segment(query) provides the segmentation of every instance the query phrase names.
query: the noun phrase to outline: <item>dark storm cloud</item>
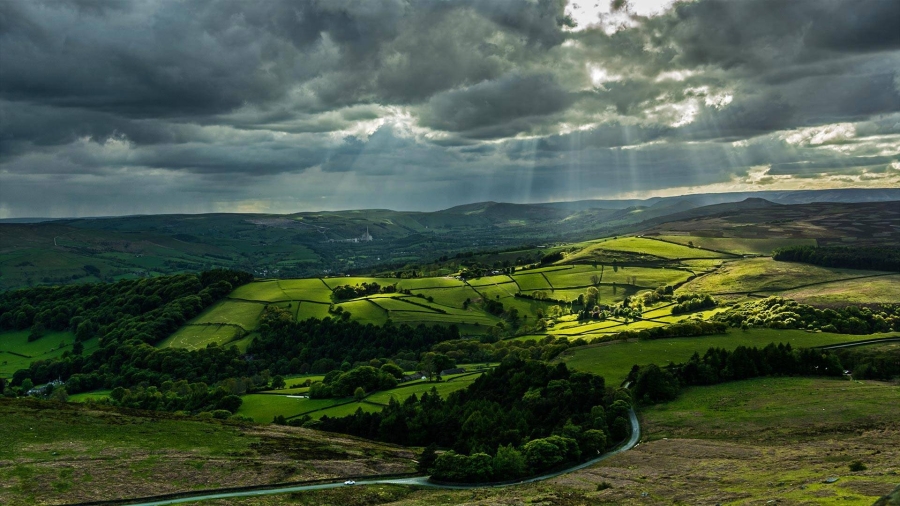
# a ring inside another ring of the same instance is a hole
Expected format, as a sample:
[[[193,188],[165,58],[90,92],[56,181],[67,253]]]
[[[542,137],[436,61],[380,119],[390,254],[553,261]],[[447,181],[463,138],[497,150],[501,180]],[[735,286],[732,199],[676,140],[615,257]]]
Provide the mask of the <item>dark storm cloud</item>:
[[[406,192],[403,202],[424,208],[476,200],[541,200],[595,196],[733,181],[768,166],[769,179],[833,175],[886,178],[897,172],[900,129],[900,2],[888,0],[702,0],[681,3],[659,16],[641,17],[628,2],[612,1],[614,10],[630,22],[611,33],[600,28],[572,31],[563,0],[369,0],[264,0],[121,1],[117,0],[11,0],[0,2],[0,215],[40,214],[39,195],[60,193],[58,213],[96,214],[105,193],[124,193],[144,207],[127,207],[128,197],[107,205],[144,213],[179,200],[160,196],[167,191],[192,199],[270,200],[327,197],[330,206],[388,205],[393,201],[358,189],[374,185]],[[200,203],[190,210],[220,209]],[[853,123],[828,133],[836,123]],[[784,141],[793,131],[800,140]]]
[[[432,97],[421,117],[422,124],[437,129],[451,131],[478,131],[492,127],[497,128],[525,118],[548,115],[565,110],[573,101],[575,97],[560,85],[552,75],[522,75],[515,73],[493,81],[486,81],[467,88],[443,93]],[[514,125],[512,135],[524,129],[521,125]],[[493,130],[480,136],[489,137],[497,130]],[[492,135],[497,137],[510,135]]]

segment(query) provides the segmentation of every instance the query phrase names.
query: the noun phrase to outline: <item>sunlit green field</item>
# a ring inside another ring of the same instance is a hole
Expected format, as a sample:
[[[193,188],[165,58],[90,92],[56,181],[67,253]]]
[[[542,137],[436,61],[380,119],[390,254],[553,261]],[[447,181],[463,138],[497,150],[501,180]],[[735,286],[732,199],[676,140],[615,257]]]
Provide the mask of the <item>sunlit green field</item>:
[[[277,281],[278,285],[287,297],[292,300],[307,300],[323,302],[327,303],[331,302],[331,289],[320,279],[314,278],[312,279],[295,279],[281,280]]]
[[[621,237],[621,238],[605,240],[590,244],[582,250],[567,258],[566,261],[574,261],[589,260],[595,256],[596,252],[604,250],[608,251],[643,254],[650,255],[661,258],[673,259],[688,258],[715,258],[726,256],[715,252],[646,238],[634,237]]]
[[[295,317],[297,321],[302,321],[311,318],[323,319],[326,317],[332,316],[328,312],[329,305],[303,301],[297,303]]]
[[[478,378],[481,375],[469,375],[450,381],[444,381],[439,383],[419,382],[406,386],[400,386],[394,389],[387,391],[376,392],[366,398],[366,401],[378,404],[388,404],[392,398],[401,402],[413,394],[420,396],[424,393],[429,392],[434,388],[443,397],[455,391],[464,389]]]
[[[291,300],[279,286],[279,281],[275,280],[270,281],[258,281],[241,286],[235,289],[229,296],[230,298],[254,300],[265,301],[269,302],[285,300]]]
[[[826,333],[814,333],[797,330],[751,329],[747,331],[733,330],[724,335],[673,338],[644,341],[612,342],[576,348],[561,355],[560,359],[572,368],[595,373],[604,376],[610,384],[619,384],[625,379],[633,365],[644,365],[655,363],[662,366],[672,362],[676,363],[686,361],[695,352],[702,354],[712,347],[722,348],[731,350],[740,346],[764,347],[770,343],[790,343],[794,348],[827,345],[883,337],[900,336],[900,333],[865,335],[853,335]]]
[[[237,325],[247,330],[253,330],[265,305],[258,303],[230,300],[227,299],[214,305],[189,322],[199,324],[226,324]]]
[[[180,348],[184,348],[192,350],[203,348],[212,343],[222,345],[234,341],[240,337],[244,332],[242,329],[232,325],[193,325],[189,324],[182,327],[173,334],[158,344],[158,347],[165,348],[169,347]]]
[[[317,399],[295,398],[284,395],[258,394],[249,394],[241,397],[243,402],[236,414],[248,416],[259,422],[267,423],[272,421],[275,417],[280,415],[290,417],[332,406],[339,403],[346,402],[351,399]]]

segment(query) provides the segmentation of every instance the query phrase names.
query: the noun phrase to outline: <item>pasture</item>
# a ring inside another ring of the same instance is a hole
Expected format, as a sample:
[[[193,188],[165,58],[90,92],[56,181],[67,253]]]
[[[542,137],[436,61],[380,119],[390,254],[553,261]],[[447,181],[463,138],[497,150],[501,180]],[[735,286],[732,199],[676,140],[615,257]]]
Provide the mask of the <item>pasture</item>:
[[[695,352],[702,354],[712,347],[732,350],[740,346],[764,347],[770,343],[789,343],[793,347],[809,347],[857,341],[879,337],[900,336],[900,333],[865,335],[855,335],[824,333],[814,333],[797,330],[751,329],[747,331],[733,330],[724,335],[672,338],[644,341],[609,342],[575,348],[560,355],[559,360],[567,364],[571,368],[595,373],[604,376],[609,384],[619,384],[625,379],[633,365],[645,365],[653,363],[663,366],[671,362],[684,362]]]
[[[799,263],[774,261],[770,258],[753,258],[726,262],[717,270],[688,282],[680,288],[681,291],[720,294],[726,293],[775,292],[785,291],[816,283],[827,282],[877,274],[875,271],[864,271],[840,268],[831,268]]]

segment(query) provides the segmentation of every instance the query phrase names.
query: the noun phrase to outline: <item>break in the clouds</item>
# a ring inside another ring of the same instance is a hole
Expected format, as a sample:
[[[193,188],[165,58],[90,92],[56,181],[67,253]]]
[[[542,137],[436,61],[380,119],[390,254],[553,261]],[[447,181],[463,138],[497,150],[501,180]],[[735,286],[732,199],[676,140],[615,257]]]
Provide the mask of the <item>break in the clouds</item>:
[[[0,217],[224,211],[284,212],[346,208],[433,209],[482,200],[525,202],[734,190],[900,186],[900,2],[893,0],[575,0],[504,0],[240,1],[8,0],[0,3]]]

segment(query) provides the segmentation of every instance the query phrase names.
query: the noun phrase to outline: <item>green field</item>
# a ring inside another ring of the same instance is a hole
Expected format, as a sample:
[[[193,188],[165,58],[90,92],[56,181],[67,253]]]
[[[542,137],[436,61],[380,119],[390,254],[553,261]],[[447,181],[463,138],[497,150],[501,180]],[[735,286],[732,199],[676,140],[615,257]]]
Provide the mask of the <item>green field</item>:
[[[316,277],[311,279],[296,279],[280,280],[276,282],[284,293],[292,300],[308,300],[329,303],[331,302],[331,289],[321,280]]]
[[[564,261],[587,261],[596,258],[606,251],[648,255],[661,258],[670,259],[695,258],[716,258],[728,256],[711,251],[639,237],[623,237],[591,243],[583,249],[568,257]]]
[[[256,281],[239,287],[232,292],[229,296],[231,298],[263,301],[270,302],[288,300],[290,299],[279,286],[279,281],[275,280],[271,281]]]
[[[518,274],[513,277],[522,291],[539,290],[548,290],[552,288],[542,273],[531,273],[527,274]]]
[[[302,321],[311,318],[323,319],[332,316],[328,313],[329,305],[303,301],[305,302],[296,302],[296,308],[295,319],[298,321]]]
[[[421,294],[427,297],[432,297],[434,302],[443,306],[458,308],[462,308],[466,299],[473,301],[481,297],[474,289],[468,286],[462,286],[454,288],[418,289],[412,293]]]
[[[70,332],[48,332],[40,338],[32,342],[28,342],[29,330],[0,332],[0,377],[11,377],[16,370],[28,368],[33,361],[44,360],[61,356],[66,351],[71,349],[74,342],[74,334]],[[98,346],[98,341],[96,337],[84,342],[84,356],[89,356]]]
[[[416,291],[428,288],[446,288],[461,287],[465,285],[464,282],[454,278],[448,277],[431,277],[429,278],[414,278],[397,280],[397,284],[398,288],[403,289],[416,290]]]
[[[817,244],[815,239],[789,238],[774,238],[752,239],[732,237],[728,238],[701,237],[687,235],[657,236],[662,240],[680,243],[686,245],[690,242],[697,247],[737,254],[752,254],[771,255],[774,250],[787,247],[808,245],[813,247]]]
[[[808,264],[775,261],[769,258],[757,258],[727,262],[716,271],[693,280],[682,286],[679,290],[691,292],[716,293],[773,292],[783,291],[809,284],[877,274],[877,272],[821,267]]]
[[[464,389],[478,378],[482,374],[467,374],[437,383],[418,381],[408,385],[402,385],[387,391],[376,392],[366,398],[366,401],[377,404],[387,405],[392,398],[401,402],[414,394],[420,397],[423,393],[430,392],[432,388],[436,389],[440,396],[444,397],[453,392]]]
[[[812,305],[828,305],[841,306],[851,304],[896,303],[900,300],[900,273],[888,276],[841,281],[783,292],[779,295]]]
[[[798,330],[751,329],[747,331],[732,330],[726,335],[674,338],[645,341],[611,342],[577,348],[560,356],[560,360],[572,368],[595,373],[604,376],[609,384],[619,384],[625,379],[633,365],[646,365],[652,363],[662,366],[672,362],[684,362],[696,351],[702,355],[710,347],[722,348],[731,350],[741,345],[746,346],[764,347],[770,343],[789,343],[796,348],[842,343],[881,337],[900,336],[900,333],[865,335],[854,335],[823,333],[814,333]]]
[[[363,283],[377,283],[382,286],[397,284],[400,280],[393,278],[380,278],[358,277],[336,277],[334,278],[323,278],[322,280],[326,285],[332,289],[336,288],[338,286],[353,286],[360,285]]]
[[[513,283],[513,281],[511,277],[507,275],[497,275],[493,276],[487,276],[468,280],[467,283],[471,286],[479,288],[483,286],[496,285],[500,285],[504,284]]]
[[[241,397],[243,402],[236,414],[248,416],[261,423],[271,423],[275,416],[281,415],[287,417],[291,417],[307,412],[329,407],[339,403],[345,402],[350,399],[319,399],[295,398],[284,395],[260,394],[249,394]]]
[[[382,324],[387,320],[388,316],[387,312],[376,305],[364,299],[358,299],[336,304],[336,307],[342,307],[346,312],[350,312],[353,319],[358,320],[365,323]]]
[[[248,331],[255,329],[258,323],[259,317],[264,308],[264,304],[258,303],[233,300],[225,300],[215,304],[188,323],[193,324],[221,324],[236,325]]]
[[[201,349],[212,343],[222,345],[233,342],[241,338],[246,332],[237,326],[231,325],[196,325],[188,324],[182,327],[169,337],[160,342],[157,346],[161,348],[185,348],[191,350]]]

